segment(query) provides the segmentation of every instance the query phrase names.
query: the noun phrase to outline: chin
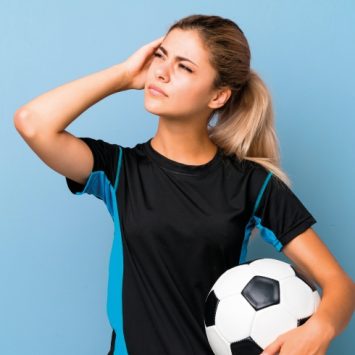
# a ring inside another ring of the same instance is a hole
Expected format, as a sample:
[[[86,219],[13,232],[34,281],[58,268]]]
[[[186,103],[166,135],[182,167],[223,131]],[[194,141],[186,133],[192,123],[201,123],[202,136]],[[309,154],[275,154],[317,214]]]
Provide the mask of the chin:
[[[165,118],[178,119],[182,119],[185,115],[189,114],[186,112],[182,112],[168,104],[161,101],[152,99],[148,96],[145,96],[144,101],[144,107],[146,110],[154,115],[160,116]]]
[[[165,112],[155,105],[145,104],[144,107],[146,110],[147,111],[155,115],[163,115],[164,113]]]
[[[165,110],[164,111],[164,106],[167,106],[156,100],[148,98],[150,97],[145,97],[144,104],[145,109],[149,112],[159,115],[159,114],[163,114]]]
[[[176,115],[172,115],[168,112],[167,111],[157,107],[153,107],[153,105],[146,105],[144,106],[146,110],[147,111],[154,115],[165,118],[174,118],[175,116]]]

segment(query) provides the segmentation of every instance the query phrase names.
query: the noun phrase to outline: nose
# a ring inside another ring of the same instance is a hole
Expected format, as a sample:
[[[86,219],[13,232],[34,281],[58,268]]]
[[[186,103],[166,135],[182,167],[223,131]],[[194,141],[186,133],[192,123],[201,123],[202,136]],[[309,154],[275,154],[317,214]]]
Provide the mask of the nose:
[[[155,71],[155,77],[160,79],[166,81],[168,77],[168,70],[166,65],[161,65],[157,67]]]

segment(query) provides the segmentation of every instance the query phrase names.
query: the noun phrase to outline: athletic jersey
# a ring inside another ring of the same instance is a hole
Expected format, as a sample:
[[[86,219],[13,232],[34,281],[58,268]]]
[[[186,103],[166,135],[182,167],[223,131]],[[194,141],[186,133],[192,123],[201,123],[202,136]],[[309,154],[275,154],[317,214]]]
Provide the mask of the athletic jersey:
[[[201,165],[188,165],[167,158],[152,147],[150,139],[133,147],[126,147],[87,137],[79,137],[87,144],[93,153],[94,163],[92,171],[84,186],[66,177],[68,187],[73,194],[80,195],[84,193],[93,195],[104,202],[114,222],[114,233],[109,265],[107,311],[112,331],[110,355],[213,355],[204,329],[204,305],[208,293],[218,278],[227,270],[246,261],[248,243],[252,230],[256,227],[263,239],[280,252],[285,245],[316,222],[314,218],[292,191],[287,186],[259,164],[246,160],[241,161],[234,155],[228,155],[220,148],[210,161]]]

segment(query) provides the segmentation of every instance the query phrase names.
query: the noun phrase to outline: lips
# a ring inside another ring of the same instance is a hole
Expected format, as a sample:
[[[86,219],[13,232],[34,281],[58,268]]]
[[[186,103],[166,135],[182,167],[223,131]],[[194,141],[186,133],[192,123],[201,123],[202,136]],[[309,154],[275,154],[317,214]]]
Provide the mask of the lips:
[[[159,92],[160,93],[166,96],[168,95],[163,91],[163,90],[158,87],[154,85],[150,84],[148,87],[148,89],[152,89]]]

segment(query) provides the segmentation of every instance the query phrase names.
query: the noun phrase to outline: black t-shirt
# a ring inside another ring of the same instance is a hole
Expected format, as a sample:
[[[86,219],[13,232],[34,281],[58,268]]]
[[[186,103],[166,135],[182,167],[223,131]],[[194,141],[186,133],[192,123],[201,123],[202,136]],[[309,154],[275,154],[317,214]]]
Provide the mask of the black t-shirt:
[[[150,144],[152,138],[133,147],[126,147],[87,137],[80,137],[90,148],[94,157],[94,167],[84,186],[66,177],[70,191],[78,195],[85,193],[92,194],[104,202],[114,222],[114,239],[110,258],[107,303],[108,317],[113,330],[111,353],[117,355],[214,355],[208,343],[204,325],[204,303],[207,295],[216,280],[227,270],[245,261],[249,237],[254,226],[260,230],[260,235],[278,251],[282,251],[283,246],[316,222],[314,218],[292,191],[283,183],[259,164],[246,160],[240,161],[233,155],[227,155],[219,148],[214,158],[205,164],[194,166],[171,160],[157,152]]]

